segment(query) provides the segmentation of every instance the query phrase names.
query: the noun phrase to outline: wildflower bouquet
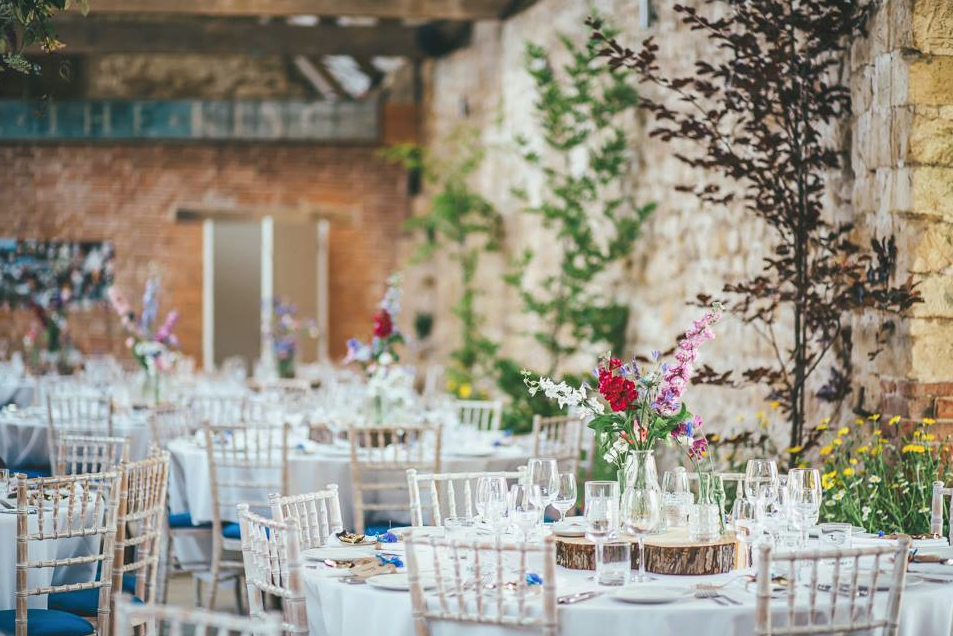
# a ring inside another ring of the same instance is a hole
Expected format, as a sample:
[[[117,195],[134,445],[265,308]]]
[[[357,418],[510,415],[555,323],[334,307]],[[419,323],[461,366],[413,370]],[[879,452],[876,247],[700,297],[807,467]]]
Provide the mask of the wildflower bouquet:
[[[273,299],[270,324],[264,326],[262,336],[270,341],[272,352],[275,358],[279,377],[284,378],[293,378],[295,374],[295,360],[299,335],[302,331],[312,338],[316,338],[318,334],[316,325],[313,320],[308,320],[303,323],[297,318],[297,308],[294,304],[281,299]]]
[[[676,364],[661,363],[659,351],[652,354],[654,365],[651,369],[643,371],[636,360],[624,365],[621,360],[605,354],[593,373],[597,382],[597,395],[592,394],[592,387],[585,382],[578,388],[543,377],[533,380],[528,372],[524,372],[524,381],[534,397],[539,391],[563,407],[574,407],[589,420],[589,427],[595,430],[604,459],[623,471],[630,452],[636,450],[652,450],[659,440],[673,441],[686,449],[689,457],[697,465],[697,460],[706,455],[708,442],[704,436],[696,437],[702,429],[702,417],[690,413],[683,401],[683,395],[688,386],[699,345],[715,337],[710,327],[721,318],[721,306],[715,302],[709,311],[691,327],[679,341],[675,353]]]
[[[873,532],[920,534],[929,532],[932,485],[937,479],[949,483],[953,477],[953,471],[943,457],[949,450],[948,440],[940,440],[932,431],[934,420],[927,418],[916,424],[900,425],[900,416],[895,416],[882,425],[881,415],[875,414],[866,419],[857,419],[853,426],[843,426],[834,431],[825,422],[817,427],[824,435],[819,453],[823,463],[822,484],[825,495],[821,516],[824,521],[847,521]]]
[[[396,329],[395,322],[400,310],[401,289],[402,277],[400,273],[395,273],[388,280],[388,285],[379,307],[373,317],[373,334],[370,345],[353,337],[347,341],[347,353],[344,363],[357,362],[365,372],[373,372],[374,367],[391,365],[399,361],[395,346],[404,342],[402,334]]]

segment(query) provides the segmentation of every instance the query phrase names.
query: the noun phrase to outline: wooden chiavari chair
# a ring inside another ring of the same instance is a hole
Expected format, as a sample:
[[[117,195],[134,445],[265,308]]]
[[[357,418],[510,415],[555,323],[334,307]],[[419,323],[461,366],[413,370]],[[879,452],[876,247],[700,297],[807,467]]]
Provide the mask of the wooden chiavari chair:
[[[205,607],[214,607],[221,574],[225,570],[233,580],[241,576],[243,565],[236,557],[241,548],[239,523],[225,521],[223,514],[233,514],[238,504],[245,503],[258,510],[270,511],[269,493],[288,493],[288,464],[290,424],[274,425],[251,422],[227,425],[213,425],[204,421],[203,428],[209,468],[213,518],[212,525],[212,557],[208,592],[205,598]],[[241,593],[236,581],[236,598],[240,603]]]
[[[29,480],[18,474],[17,512],[16,575],[17,584],[15,609],[0,612],[0,631],[25,636],[31,633],[48,633],[60,636],[77,636],[94,633],[100,636],[108,636],[110,625],[110,599],[117,518],[120,489],[120,474],[117,470],[103,473],[64,476]],[[65,592],[79,592],[84,590],[98,590],[98,604],[95,621],[90,621],[71,613],[52,609],[27,609],[30,596],[52,595]],[[96,546],[89,554],[43,560],[31,560],[30,544],[80,538]],[[90,565],[90,581],[29,587],[30,571],[62,567],[76,567]],[[96,565],[99,572],[92,573]]]
[[[536,630],[545,636],[556,636],[558,629],[556,586],[555,543],[553,537],[546,537],[542,543],[506,544],[476,540],[457,541],[430,537],[417,537],[411,531],[405,539],[414,626],[416,636],[431,636],[431,623],[446,622],[485,626],[490,625],[527,630]],[[526,580],[531,573],[541,577],[541,593],[536,594]],[[530,572],[527,562],[538,557],[542,557],[542,572]],[[541,599],[542,611],[538,615],[527,608],[536,599]],[[435,584],[432,591],[425,591],[424,578],[432,579]],[[481,582],[486,578],[492,579],[495,588],[492,592]],[[473,580],[463,574],[463,569],[472,569]],[[461,564],[462,555],[466,555],[466,564]]]
[[[944,498],[950,498],[950,502],[947,506],[947,522],[950,528],[948,535],[948,540],[953,546],[953,487],[944,487],[943,481],[935,481],[933,485],[931,508],[931,516],[930,533],[942,537],[944,524],[943,518],[944,502]]]
[[[271,520],[250,512],[248,504],[240,504],[238,508],[243,562],[250,616],[256,618],[265,616],[266,603],[271,596],[280,600],[283,614],[282,630],[287,634],[305,634],[309,632],[303,583],[297,522],[293,519],[282,521]]]
[[[162,605],[146,605],[136,604],[125,598],[116,598],[116,636],[127,636],[132,634],[135,627],[142,624],[148,624],[155,633],[166,633],[172,636],[182,636],[189,634],[212,636],[281,636],[282,632],[280,616],[269,614],[256,618]]]
[[[533,419],[533,457],[544,457],[555,458],[560,472],[570,472],[578,477],[580,462],[583,427],[581,418],[574,416],[562,416],[544,417],[537,414]]]
[[[842,549],[827,549],[777,553],[768,545],[761,547],[757,573],[756,636],[797,636],[817,634],[869,634],[878,630],[885,636],[897,636],[900,606],[904,591],[908,549],[912,540],[903,535],[896,544]],[[784,575],[787,580],[785,621],[781,625],[772,611],[772,575]],[[864,572],[869,572],[870,580],[861,585],[858,578],[861,558],[873,561],[873,568],[863,567]],[[833,565],[822,571],[819,565],[833,559]],[[881,572],[881,564],[890,568],[887,572]],[[887,579],[888,587],[884,590],[881,582]]]
[[[48,395],[46,402],[48,422],[51,431],[62,434],[75,433],[113,436],[113,408],[111,399],[107,396],[101,395]]]
[[[194,420],[200,422],[207,421],[214,425],[226,425],[243,421],[244,417],[246,397],[241,394],[226,393],[222,394],[215,394],[201,393],[189,397],[186,402],[187,408]]]
[[[172,440],[182,438],[191,438],[200,428],[199,421],[186,408],[175,405],[162,405],[152,410],[149,419],[150,430],[152,435],[152,441],[164,450]]]
[[[80,435],[62,435],[57,438],[57,443],[53,457],[53,475],[60,476],[64,475],[103,472],[115,469],[129,459],[129,439],[125,437],[108,437]]]
[[[392,502],[367,501],[367,493],[402,493],[407,491],[406,470],[411,469],[434,472],[439,472],[441,436],[441,429],[425,426],[390,426],[386,427],[349,427],[347,431],[351,449],[351,470],[355,524],[357,533],[363,533],[365,529],[364,513],[370,511],[408,511],[410,501]]]
[[[277,494],[270,495],[272,518],[278,521],[296,520],[300,546],[304,550],[324,546],[330,538],[343,530],[343,525],[337,484],[329,484],[323,491],[282,497]]]
[[[430,473],[421,474],[415,469],[406,470],[408,487],[410,495],[411,525],[416,527],[425,525],[424,510],[429,508],[432,526],[441,526],[444,518],[458,516],[458,507],[462,505],[464,517],[473,517],[476,509],[475,504],[479,479],[484,476],[493,475],[502,476],[508,480],[523,481],[526,473],[525,466],[516,471],[504,472],[474,472],[434,474]],[[428,496],[426,504],[421,496],[422,489]]]
[[[494,431],[499,430],[502,419],[502,402],[498,400],[491,401],[469,400],[456,400],[455,405],[461,425],[471,427],[481,431]]]

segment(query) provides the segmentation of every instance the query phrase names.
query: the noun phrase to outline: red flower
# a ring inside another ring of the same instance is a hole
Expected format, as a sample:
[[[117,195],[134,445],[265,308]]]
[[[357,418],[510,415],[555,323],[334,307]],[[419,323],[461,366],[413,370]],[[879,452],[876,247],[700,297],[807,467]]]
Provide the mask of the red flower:
[[[388,338],[393,332],[393,323],[390,315],[385,309],[380,308],[374,317],[374,325],[373,334],[380,338]]]
[[[629,406],[633,402],[638,398],[638,393],[634,382],[613,374],[611,368],[618,368],[613,366],[614,359],[609,361],[609,368],[601,369],[599,373],[599,391],[609,404],[613,411],[625,411]]]

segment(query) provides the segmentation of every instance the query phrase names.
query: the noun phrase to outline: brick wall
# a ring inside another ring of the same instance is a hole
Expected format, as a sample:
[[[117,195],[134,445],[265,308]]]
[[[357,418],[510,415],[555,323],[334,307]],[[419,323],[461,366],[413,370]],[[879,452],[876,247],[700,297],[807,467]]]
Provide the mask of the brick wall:
[[[0,145],[0,235],[47,239],[109,239],[116,247],[116,281],[131,299],[139,295],[151,266],[161,269],[164,281],[163,307],[177,307],[182,315],[178,330],[185,352],[201,360],[202,290],[202,224],[175,222],[174,211],[183,204],[247,207],[294,208],[345,205],[359,210],[352,219],[332,222],[330,240],[330,349],[333,356],[343,355],[345,338],[368,332],[370,314],[397,259],[394,238],[407,211],[403,172],[377,158],[373,147],[249,144],[66,144],[62,145]],[[122,348],[117,323],[108,311],[99,308],[75,314],[69,322],[79,345],[88,352]],[[25,312],[0,311],[0,337],[14,340],[22,336],[31,317]],[[412,136],[416,119],[404,107],[385,129],[387,138]]]

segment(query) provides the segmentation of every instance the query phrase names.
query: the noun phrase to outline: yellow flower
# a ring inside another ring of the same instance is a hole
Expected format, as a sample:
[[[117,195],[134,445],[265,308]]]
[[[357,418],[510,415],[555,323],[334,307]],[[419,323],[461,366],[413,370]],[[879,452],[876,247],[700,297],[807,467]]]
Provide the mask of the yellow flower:
[[[830,420],[829,416],[828,418],[823,418],[820,423],[824,425],[825,425],[829,424]]]
[[[870,449],[868,445],[864,445],[862,446],[857,448],[856,452],[859,454],[866,454]]]
[[[849,461],[849,462],[852,466],[856,466],[858,464],[858,460],[855,458],[851,458]]]
[[[902,453],[916,453],[921,454],[927,451],[923,445],[915,444],[906,444],[902,449]]]
[[[876,436],[881,436],[882,434],[882,430],[878,429],[874,432],[875,437]]]
[[[451,379],[447,381],[446,385],[446,389],[451,392],[455,392],[456,391],[458,386],[456,381],[455,381]]]
[[[757,419],[761,419],[764,418],[765,415],[763,411],[758,411],[755,416]]]
[[[923,423],[928,426],[933,426],[936,422],[936,420],[932,418],[923,418]]]
[[[831,454],[833,450],[833,448],[830,444],[826,446],[822,447],[819,452],[821,456],[827,456]]]
[[[709,438],[711,442],[715,443],[721,440],[720,435],[716,434],[712,434]]]
[[[921,438],[925,441],[933,441],[937,438],[934,434],[924,433]]]
[[[842,472],[843,475],[847,477],[853,476],[855,474],[855,470],[852,468],[845,468]]]
[[[833,445],[837,446],[841,446],[842,444],[842,440],[839,438],[834,438],[832,441]]]
[[[788,453],[792,454],[796,454],[801,452],[803,450],[803,446],[802,445],[799,445],[788,448]]]
[[[913,433],[913,438],[918,439],[921,437],[921,431],[918,430]]]
[[[461,398],[465,399],[469,398],[472,394],[472,388],[470,384],[466,383],[460,385],[458,393]]]
[[[850,431],[849,427],[844,427],[840,428],[838,432],[838,436],[843,436],[848,435]]]
[[[857,418],[859,419],[855,419],[855,424],[859,426],[863,425],[865,420]]]
[[[889,421],[889,425],[894,425],[898,424],[902,417],[898,415],[894,415]]]
[[[769,405],[771,409],[778,409],[780,405],[780,401],[774,400],[776,401],[771,401]]]
[[[825,431],[829,428],[827,424],[819,424],[816,428],[816,430],[821,431]]]
[[[881,418],[881,414],[880,413],[876,413],[871,415],[866,419],[873,421],[877,421]]]
[[[883,448],[882,446],[878,446],[871,449],[870,454],[871,456],[875,456],[879,455],[883,453]]]

